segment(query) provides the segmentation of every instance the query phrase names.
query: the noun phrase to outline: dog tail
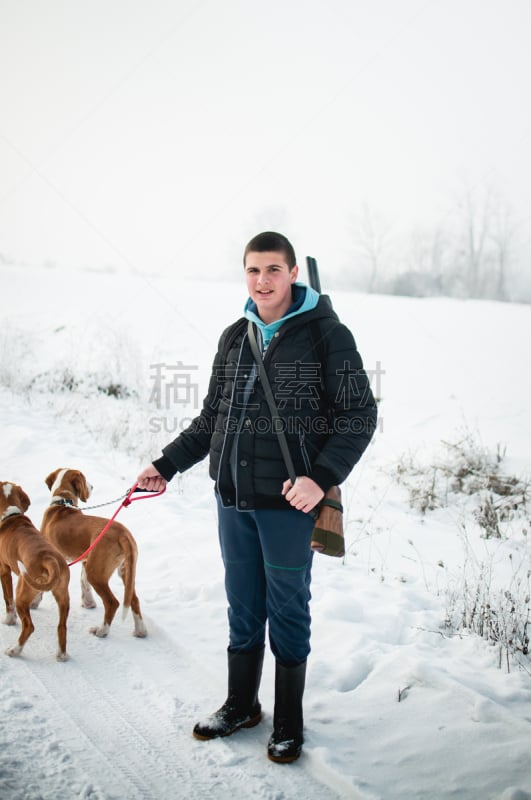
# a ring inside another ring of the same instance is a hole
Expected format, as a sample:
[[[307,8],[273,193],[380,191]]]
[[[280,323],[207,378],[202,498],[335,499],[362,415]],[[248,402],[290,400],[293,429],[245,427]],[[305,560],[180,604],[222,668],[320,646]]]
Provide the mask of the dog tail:
[[[42,564],[42,571],[37,575],[30,575],[23,563],[20,561],[17,562],[21,573],[27,583],[34,589],[40,592],[50,590],[58,581],[61,571],[61,566],[57,558],[50,556],[43,559]]]
[[[131,538],[127,537],[122,540],[122,546],[124,554],[124,560],[121,568],[124,585],[124,593],[122,614],[122,618],[125,619],[131,606],[135,590],[135,583],[137,556],[137,549],[135,541]]]

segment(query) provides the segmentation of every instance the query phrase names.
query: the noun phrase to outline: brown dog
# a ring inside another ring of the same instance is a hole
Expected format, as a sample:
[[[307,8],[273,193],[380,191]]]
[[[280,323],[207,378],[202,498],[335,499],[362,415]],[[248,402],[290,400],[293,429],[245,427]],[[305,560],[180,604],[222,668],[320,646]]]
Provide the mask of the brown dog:
[[[5,624],[14,625],[16,619],[13,598],[12,572],[19,576],[16,593],[16,611],[20,617],[22,630],[17,644],[7,649],[6,653],[12,657],[20,654],[27,640],[34,630],[30,608],[43,591],[51,591],[57,601],[59,612],[57,660],[64,661],[68,659],[66,651],[66,624],[69,611],[69,596],[68,589],[70,571],[63,557],[52,545],[47,542],[24,513],[30,505],[30,500],[21,487],[13,483],[0,481],[0,574],[6,608]]]
[[[90,628],[90,632],[99,637],[107,636],[119,603],[109,587],[109,579],[116,568],[124,584],[124,615],[130,607],[135,621],[133,635],[144,638],[147,634],[135,588],[135,580],[137,556],[137,545],[131,533],[123,524],[113,521],[106,533],[82,563],[81,581],[82,605],[88,609],[96,606],[91,590],[91,585],[104,603],[104,618],[101,626]],[[51,504],[44,512],[41,530],[42,535],[59,550],[68,561],[77,559],[86,551],[108,523],[108,519],[83,514],[78,507],[78,500],[87,502],[92,488],[82,473],[77,469],[60,468],[51,473],[45,481],[52,494]]]

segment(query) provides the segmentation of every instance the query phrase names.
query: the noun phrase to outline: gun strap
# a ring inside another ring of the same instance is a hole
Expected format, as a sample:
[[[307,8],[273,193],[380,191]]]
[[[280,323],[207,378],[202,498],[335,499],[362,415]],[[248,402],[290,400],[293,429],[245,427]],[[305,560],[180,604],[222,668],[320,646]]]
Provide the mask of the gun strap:
[[[290,480],[293,486],[296,479],[296,473],[287,442],[283,427],[282,419],[280,418],[271,387],[265,368],[257,341],[253,323],[249,320],[247,331],[252,354],[257,365],[258,373],[271,414],[273,429],[277,436],[279,444],[286,466]]]

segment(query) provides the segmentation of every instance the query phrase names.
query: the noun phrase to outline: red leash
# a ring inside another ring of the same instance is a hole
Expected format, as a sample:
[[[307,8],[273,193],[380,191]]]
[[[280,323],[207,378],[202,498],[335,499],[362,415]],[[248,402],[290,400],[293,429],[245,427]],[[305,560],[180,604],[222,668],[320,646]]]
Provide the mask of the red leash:
[[[160,492],[151,492],[136,498],[131,498],[132,494],[142,489],[138,489],[138,483],[136,483],[129,491],[126,497],[123,501],[100,533],[85,552],[76,559],[68,563],[69,567],[85,559],[88,555],[96,546],[108,530],[122,508],[128,506],[133,502],[138,500],[147,499],[161,495],[166,491],[165,486]]]

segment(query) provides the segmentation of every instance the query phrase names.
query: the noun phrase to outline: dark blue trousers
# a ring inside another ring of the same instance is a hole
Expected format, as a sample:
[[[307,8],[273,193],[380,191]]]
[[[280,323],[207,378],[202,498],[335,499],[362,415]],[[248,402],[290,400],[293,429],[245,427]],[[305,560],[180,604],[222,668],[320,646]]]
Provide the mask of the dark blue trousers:
[[[231,651],[251,651],[265,645],[266,621],[269,627],[269,641],[274,656],[283,666],[293,666],[305,661],[310,651],[310,587],[313,552],[310,547],[314,519],[296,509],[239,511],[234,507],[223,507],[218,497],[219,538],[225,570],[225,586],[228,600],[229,646]]]

